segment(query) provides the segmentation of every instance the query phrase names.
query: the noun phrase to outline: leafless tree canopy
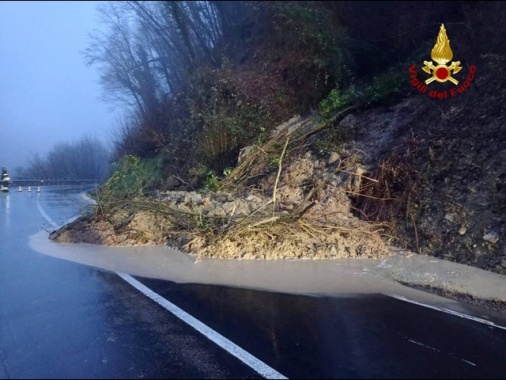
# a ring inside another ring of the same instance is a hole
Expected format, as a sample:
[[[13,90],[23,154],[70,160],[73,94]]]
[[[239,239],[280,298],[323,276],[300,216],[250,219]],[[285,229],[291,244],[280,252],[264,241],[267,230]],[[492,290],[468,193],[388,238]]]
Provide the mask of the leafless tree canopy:
[[[25,168],[16,169],[17,177],[34,178],[101,179],[107,174],[109,163],[109,154],[103,144],[98,138],[86,136],[72,143],[59,143],[53,147],[46,157],[42,157],[38,154],[33,155],[29,160]]]

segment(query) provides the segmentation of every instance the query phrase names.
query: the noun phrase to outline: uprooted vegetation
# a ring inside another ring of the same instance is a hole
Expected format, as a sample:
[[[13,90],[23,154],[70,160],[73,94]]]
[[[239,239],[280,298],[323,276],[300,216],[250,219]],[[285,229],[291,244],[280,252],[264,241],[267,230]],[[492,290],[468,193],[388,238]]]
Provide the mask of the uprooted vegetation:
[[[324,129],[329,123],[314,125],[314,118],[295,118],[276,129],[266,144],[250,148],[249,153],[242,158],[242,163],[232,170],[220,185],[221,191],[196,192],[174,191],[162,192],[147,198],[139,194],[125,198],[116,193],[123,188],[119,183],[126,179],[138,162],[131,156],[124,161],[125,174],[119,170],[97,194],[98,203],[95,215],[90,219],[81,219],[52,235],[60,242],[75,241],[116,245],[159,244],[169,243],[186,251],[209,257],[254,259],[302,258],[307,259],[351,257],[377,258],[388,254],[387,246],[380,236],[381,226],[362,221],[352,215],[348,194],[358,191],[363,175],[359,165],[359,152],[351,152],[340,156],[336,153],[327,160],[317,159],[304,146],[310,136]],[[88,232],[83,233],[83,223],[88,225]]]

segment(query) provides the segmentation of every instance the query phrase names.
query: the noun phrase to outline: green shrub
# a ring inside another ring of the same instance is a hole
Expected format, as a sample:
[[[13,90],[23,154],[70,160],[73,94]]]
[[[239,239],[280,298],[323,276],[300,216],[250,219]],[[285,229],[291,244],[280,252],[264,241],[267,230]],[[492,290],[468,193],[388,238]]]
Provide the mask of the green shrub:
[[[409,78],[405,71],[400,68],[395,68],[378,75],[372,79],[372,84],[352,85],[343,91],[338,88],[333,89],[326,98],[321,101],[319,105],[320,116],[325,120],[329,119],[338,112],[353,104],[360,104],[366,106],[375,105],[395,99],[409,88]]]
[[[285,2],[266,2],[265,6],[269,9],[270,29],[264,47],[266,56],[265,60],[273,63],[277,69],[276,73],[280,74],[292,97],[298,113],[304,113],[318,105],[319,101],[335,86],[347,86],[352,75],[350,69],[353,65],[348,47],[345,42],[346,36],[344,31],[327,10],[319,4],[312,2],[287,1]]]
[[[371,85],[365,90],[362,101],[368,105],[377,104],[386,101],[392,100],[396,98],[396,96],[406,92],[409,87],[409,78],[405,70],[395,68],[383,73],[375,77]]]
[[[103,186],[97,192],[96,198],[101,210],[103,211],[118,202],[144,195],[146,191],[156,185],[161,180],[160,175],[161,171],[160,164],[160,160],[156,158],[147,160],[142,160],[138,157],[131,155],[126,155],[119,161],[112,164],[111,169],[112,174]]]
[[[350,105],[355,99],[355,97],[352,90],[342,91],[335,87],[326,98],[321,101],[319,106],[320,110],[320,114],[323,119],[330,119],[334,114]]]
[[[216,175],[216,173],[212,170],[210,170],[207,174],[206,183],[205,181],[204,191],[217,191],[221,187],[221,183],[222,179]]]

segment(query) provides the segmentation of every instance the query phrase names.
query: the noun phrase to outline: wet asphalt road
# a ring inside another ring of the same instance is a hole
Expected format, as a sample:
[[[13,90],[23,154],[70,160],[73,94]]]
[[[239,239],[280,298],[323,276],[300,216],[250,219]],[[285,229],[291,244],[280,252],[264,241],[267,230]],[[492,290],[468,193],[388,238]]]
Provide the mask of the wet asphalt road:
[[[0,194],[0,378],[260,378],[257,373],[221,349],[133,288],[116,275],[89,267],[45,256],[32,251],[27,247],[27,237],[42,228],[50,228],[37,209],[36,201],[38,196],[44,210],[55,222],[60,223],[74,214],[79,206],[71,197],[47,192],[40,193],[20,193]]]
[[[44,189],[42,193],[20,193],[0,194],[0,378],[260,378],[259,374],[150,300],[113,273],[36,253],[27,246],[27,237],[43,228],[52,228],[38,211],[37,200],[49,217],[60,225],[85,205],[75,194],[77,189],[63,193]],[[378,294],[373,296],[309,297],[206,285],[181,285],[166,281],[136,278],[156,292],[212,328],[285,376],[291,378],[506,378],[506,331]]]

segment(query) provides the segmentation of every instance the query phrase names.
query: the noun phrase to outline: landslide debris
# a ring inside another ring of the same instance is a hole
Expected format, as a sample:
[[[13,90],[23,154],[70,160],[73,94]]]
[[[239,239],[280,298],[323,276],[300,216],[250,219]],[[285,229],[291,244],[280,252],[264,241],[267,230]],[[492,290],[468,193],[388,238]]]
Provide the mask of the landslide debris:
[[[207,257],[250,259],[316,259],[354,257],[375,258],[388,255],[389,251],[386,242],[381,238],[379,225],[366,222],[353,215],[349,194],[359,190],[364,170],[360,165],[361,153],[355,150],[333,152],[326,158],[319,158],[304,146],[309,137],[323,125],[314,117],[305,118],[295,117],[275,130],[267,143],[261,147],[250,147],[248,155],[243,153],[240,162],[223,183],[223,191],[212,192],[174,191],[159,192],[151,197],[140,197],[119,203],[105,212],[82,217],[70,224],[50,234],[50,238],[59,242],[85,243],[113,245],[153,245],[168,244],[185,251]]]

